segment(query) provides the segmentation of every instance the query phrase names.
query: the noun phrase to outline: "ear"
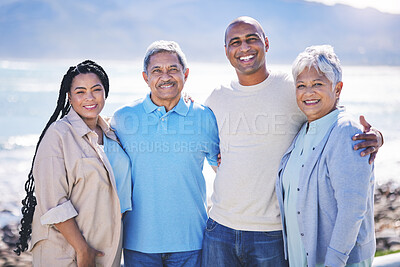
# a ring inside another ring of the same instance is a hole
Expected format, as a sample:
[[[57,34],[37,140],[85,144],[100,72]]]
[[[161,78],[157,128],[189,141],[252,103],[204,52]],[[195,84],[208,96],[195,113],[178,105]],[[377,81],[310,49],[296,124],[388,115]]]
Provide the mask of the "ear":
[[[266,48],[265,52],[268,52],[269,46],[269,41],[267,37],[265,37],[265,44]]]
[[[142,75],[146,83],[148,84],[148,76],[147,75],[143,70]]]
[[[189,74],[189,68],[186,68],[186,70],[184,74],[184,81],[186,82],[187,79]]]
[[[226,57],[228,57],[227,45],[224,45],[224,46]]]
[[[71,102],[71,96],[70,92],[67,93],[68,101]]]
[[[336,98],[339,98],[340,95],[342,90],[343,84],[343,82],[338,82],[335,87],[335,92]]]

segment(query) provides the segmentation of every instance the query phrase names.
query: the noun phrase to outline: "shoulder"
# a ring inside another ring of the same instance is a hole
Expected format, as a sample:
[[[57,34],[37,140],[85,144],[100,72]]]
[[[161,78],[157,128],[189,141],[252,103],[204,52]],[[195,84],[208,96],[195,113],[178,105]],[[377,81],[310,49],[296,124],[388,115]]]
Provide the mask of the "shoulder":
[[[117,116],[117,118],[133,112],[137,112],[138,110],[143,109],[143,106],[144,98],[143,98],[135,100],[133,103],[123,106],[118,109],[114,112],[113,116],[114,120]]]
[[[345,151],[353,153],[358,153],[357,151],[353,150],[353,146],[359,142],[363,141],[353,141],[352,138],[355,134],[359,134],[362,133],[362,129],[361,125],[357,122],[348,114],[341,112],[337,121],[333,124],[332,129],[327,138],[326,147],[327,151],[336,151],[339,153],[345,153]]]
[[[352,137],[354,135],[358,133],[362,133],[362,126],[356,121],[351,117],[351,115],[345,112],[341,112],[337,121],[336,121],[333,129],[331,135],[334,136]]]
[[[73,131],[72,126],[65,117],[52,123],[46,131],[42,139],[38,148],[37,157],[42,157],[55,156],[62,157],[62,152],[61,152],[63,145],[64,140],[66,135],[72,131]]]
[[[212,110],[207,106],[196,102],[193,102],[192,105],[192,109],[195,114],[200,114],[205,116],[214,118],[214,114]]]
[[[356,169],[359,176],[363,171],[370,172],[372,165],[369,164],[369,157],[360,157],[360,151],[353,149],[354,145],[363,141],[353,141],[352,137],[356,134],[362,133],[362,126],[357,122],[348,114],[344,113],[340,113],[338,119],[333,126],[331,133],[329,134],[324,153],[327,158],[329,166],[351,166]],[[360,166],[364,166],[366,168],[361,168]]]
[[[130,104],[123,106],[116,110],[114,114],[118,114],[131,111],[131,110],[139,108],[142,106],[145,99],[146,98],[141,98],[136,100]]]
[[[213,103],[214,102],[219,101],[220,98],[223,98],[229,95],[233,92],[233,88],[232,88],[231,84],[221,84],[212,91],[210,95],[205,102],[206,105],[209,106],[209,103]]]
[[[52,137],[56,137],[56,136],[60,138],[72,130],[72,126],[66,117],[63,118],[58,120],[52,123],[47,130],[44,137],[46,136],[47,138]]]
[[[271,87],[275,88],[278,93],[283,94],[281,93],[289,94],[293,97],[295,93],[295,89],[294,82],[291,76],[286,73],[282,72],[272,72],[269,77],[270,80],[268,84]]]
[[[276,71],[270,73],[269,79],[271,79],[271,83],[284,85],[289,86],[292,88],[293,88],[294,82],[292,76],[287,73],[279,71],[274,72]]]

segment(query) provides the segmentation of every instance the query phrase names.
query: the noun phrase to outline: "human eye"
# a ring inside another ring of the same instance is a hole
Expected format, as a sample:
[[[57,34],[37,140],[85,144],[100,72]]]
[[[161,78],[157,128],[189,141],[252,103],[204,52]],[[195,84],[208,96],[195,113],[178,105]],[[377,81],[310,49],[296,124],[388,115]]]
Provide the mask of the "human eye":
[[[247,40],[247,43],[253,43],[258,41],[260,39],[254,36],[251,37],[247,38],[246,42]]]
[[[296,89],[301,89],[305,88],[305,85],[303,84],[297,84],[296,87]]]
[[[312,85],[315,87],[318,87],[323,86],[323,83],[321,82],[316,82]]]
[[[153,74],[157,74],[161,73],[161,70],[157,68],[158,69],[153,69],[152,72]]]
[[[177,67],[173,67],[169,69],[169,73],[177,73],[178,72],[178,68]]]
[[[237,40],[234,40],[230,42],[229,45],[235,47],[236,47],[241,45],[241,41]]]

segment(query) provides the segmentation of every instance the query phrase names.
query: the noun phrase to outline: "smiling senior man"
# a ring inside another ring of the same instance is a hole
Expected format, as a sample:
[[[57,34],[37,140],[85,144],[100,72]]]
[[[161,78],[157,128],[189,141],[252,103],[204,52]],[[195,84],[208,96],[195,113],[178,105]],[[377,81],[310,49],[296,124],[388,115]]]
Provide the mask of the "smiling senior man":
[[[180,95],[189,74],[185,57],[177,43],[170,41],[156,41],[148,47],[144,61],[143,78],[150,88],[150,93],[143,99],[137,101],[132,105],[124,107],[115,112],[112,121],[112,125],[131,160],[133,185],[132,198],[133,209],[124,217],[124,262],[126,266],[200,266],[202,242],[207,216],[206,189],[205,180],[202,173],[204,158],[216,169],[219,141],[216,119],[209,108],[193,102],[186,103]]]

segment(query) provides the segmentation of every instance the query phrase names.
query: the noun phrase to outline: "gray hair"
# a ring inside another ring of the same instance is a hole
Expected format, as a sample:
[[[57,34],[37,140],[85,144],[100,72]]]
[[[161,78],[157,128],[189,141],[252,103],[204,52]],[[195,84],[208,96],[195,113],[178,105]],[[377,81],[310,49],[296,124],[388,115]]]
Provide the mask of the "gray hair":
[[[177,42],[171,41],[160,40],[152,43],[147,49],[144,59],[143,71],[147,74],[147,71],[148,65],[150,61],[151,56],[152,56],[159,53],[175,53],[177,56],[179,61],[183,68],[183,72],[185,72],[187,68],[187,63],[185,55],[178,44]]]
[[[333,90],[337,83],[342,81],[342,73],[340,61],[334,51],[333,47],[329,45],[319,45],[317,46],[311,46],[306,48],[305,51],[299,54],[293,63],[292,67],[292,71],[293,77],[296,80],[297,77],[307,66],[309,70],[312,66],[319,72],[320,72],[326,76],[332,84]]]

